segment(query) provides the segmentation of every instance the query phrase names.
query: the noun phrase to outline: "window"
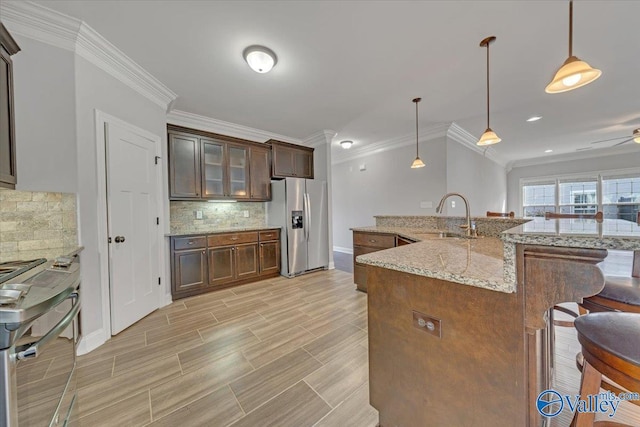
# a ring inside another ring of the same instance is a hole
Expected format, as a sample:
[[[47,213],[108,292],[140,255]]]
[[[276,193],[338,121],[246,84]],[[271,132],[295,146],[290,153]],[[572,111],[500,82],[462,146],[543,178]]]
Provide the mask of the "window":
[[[605,217],[611,219],[622,219],[635,222],[640,208],[640,171],[635,170],[629,173],[629,171],[612,172],[587,176],[566,176],[549,179],[549,178],[525,180],[521,180],[522,198],[522,211],[523,217],[543,216],[546,211],[565,213],[592,214],[602,210]]]
[[[526,217],[543,216],[546,211],[553,212],[555,211],[556,187],[554,182],[550,182],[548,183],[539,183],[523,186],[523,205],[524,209],[523,216]]]
[[[596,189],[597,185],[597,179],[587,179],[580,180],[573,179],[569,180],[559,180],[559,213],[589,214],[595,214],[598,210],[598,201]]]
[[[606,218],[615,218],[624,219],[630,221],[636,221],[637,213],[640,209],[640,176],[628,175],[630,176],[614,177],[603,176],[602,181],[603,212]]]

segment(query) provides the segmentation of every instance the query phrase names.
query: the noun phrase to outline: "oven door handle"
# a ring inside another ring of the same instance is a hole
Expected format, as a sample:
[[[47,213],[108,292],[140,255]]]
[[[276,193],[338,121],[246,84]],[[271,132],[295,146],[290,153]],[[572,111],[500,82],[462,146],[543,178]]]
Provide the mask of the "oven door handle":
[[[50,342],[59,336],[72,322],[78,314],[80,310],[80,303],[77,292],[69,295],[69,299],[74,299],[76,301],[72,308],[51,330],[35,343],[31,345],[25,350],[18,352],[16,356],[18,360],[21,360],[38,357],[42,348],[46,346]]]

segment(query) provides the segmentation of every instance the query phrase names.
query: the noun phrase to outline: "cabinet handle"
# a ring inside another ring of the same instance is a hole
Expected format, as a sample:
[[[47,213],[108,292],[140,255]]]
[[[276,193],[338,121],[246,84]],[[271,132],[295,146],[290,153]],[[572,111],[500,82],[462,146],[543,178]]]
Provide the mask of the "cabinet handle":
[[[236,248],[234,247],[230,250],[235,251]]]
[[[259,245],[262,247],[264,247],[264,244],[262,243]]]
[[[373,243],[378,242],[374,239],[370,239],[369,242],[371,243]]]
[[[234,237],[236,236],[232,237],[231,236],[230,240],[234,241],[238,240],[238,237]]]
[[[203,249],[202,254],[205,254],[206,251],[205,252]]]
[[[190,241],[189,240],[188,245],[192,245],[196,242],[193,241]]]

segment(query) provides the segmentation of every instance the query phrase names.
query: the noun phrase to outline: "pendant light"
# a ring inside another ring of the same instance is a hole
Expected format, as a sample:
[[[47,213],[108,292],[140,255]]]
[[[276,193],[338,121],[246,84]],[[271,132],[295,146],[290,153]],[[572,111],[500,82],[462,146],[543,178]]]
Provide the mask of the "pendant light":
[[[602,73],[601,70],[595,69],[585,62],[574,56],[572,51],[573,31],[573,1],[569,1],[569,57],[556,73],[552,81],[545,87],[545,92],[550,93],[560,93],[572,90],[588,84],[599,78]]]
[[[490,106],[489,75],[489,44],[496,40],[496,36],[491,36],[484,39],[480,42],[480,47],[487,47],[487,62],[486,60],[487,68],[487,78],[486,82],[487,92],[487,128],[479,140],[478,139],[477,145],[482,146],[492,145],[500,142],[501,140],[497,135],[490,127]]]
[[[418,149],[418,104],[421,100],[421,98],[415,98],[411,101],[414,102],[416,107],[416,157],[411,166],[411,168],[420,168],[425,166],[425,163],[420,159]]]

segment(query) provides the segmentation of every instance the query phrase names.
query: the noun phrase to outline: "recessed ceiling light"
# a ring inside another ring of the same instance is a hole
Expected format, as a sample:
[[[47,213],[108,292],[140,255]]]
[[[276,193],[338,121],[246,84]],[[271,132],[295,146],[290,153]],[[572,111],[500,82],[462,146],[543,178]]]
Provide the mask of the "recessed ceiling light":
[[[259,73],[267,73],[277,64],[277,56],[272,50],[266,47],[257,45],[253,45],[246,48],[243,52],[244,59],[253,70]]]
[[[534,122],[539,120],[543,117],[541,116],[532,116],[525,120],[528,122]]]
[[[543,152],[548,153],[550,153],[554,151],[552,149],[548,149]]]

